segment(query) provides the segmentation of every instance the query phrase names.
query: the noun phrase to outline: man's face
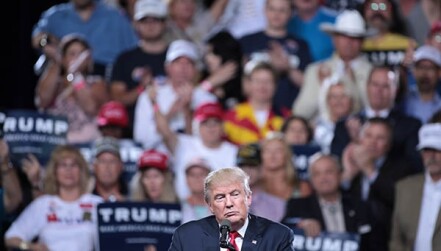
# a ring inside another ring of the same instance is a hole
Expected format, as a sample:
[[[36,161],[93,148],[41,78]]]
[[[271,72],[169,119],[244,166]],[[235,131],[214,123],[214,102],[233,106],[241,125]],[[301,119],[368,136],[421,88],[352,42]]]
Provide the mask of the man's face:
[[[426,171],[428,171],[434,180],[438,180],[441,179],[441,151],[439,150],[426,148],[421,151],[421,153]]]
[[[121,174],[123,165],[121,161],[118,157],[113,154],[108,152],[104,152],[97,157],[94,163],[94,167],[96,182],[108,187],[109,186],[113,186],[118,184],[119,177]]]
[[[291,6],[289,0],[268,0],[265,9],[265,13],[268,21],[268,25],[270,28],[277,29],[286,29],[286,26],[291,16]]]
[[[165,18],[149,17],[145,17],[135,22],[135,27],[139,35],[142,40],[153,41],[155,41],[160,40],[165,30]]]
[[[348,61],[352,60],[356,58],[360,55],[361,51],[362,43],[363,40],[360,38],[356,38],[347,36],[340,34],[334,34],[333,37],[333,42],[337,53],[344,61]]]
[[[413,72],[415,77],[419,92],[424,93],[430,92],[434,92],[436,89],[437,84],[438,80],[440,77],[440,69],[434,63],[429,60],[419,60],[415,65]]]
[[[171,82],[178,85],[182,83],[192,83],[195,79],[197,72],[196,67],[194,63],[190,58],[184,57],[180,57],[166,65],[166,69],[169,79],[170,77]]]
[[[169,11],[170,15],[173,19],[181,19],[188,20],[192,19],[195,13],[196,9],[196,1],[194,0],[172,0],[170,3],[169,7]]]
[[[392,20],[392,6],[388,0],[371,0],[365,5],[364,12],[364,16],[366,21],[369,26],[377,29],[381,31],[385,31],[389,30]]]
[[[251,203],[251,195],[247,195],[242,184],[239,182],[230,183],[224,182],[226,183],[221,183],[213,187],[209,196],[209,206],[210,210],[215,216],[218,222],[220,222],[225,219],[230,220],[233,230],[237,230],[244,225],[246,219],[248,215],[249,207]]]
[[[381,110],[390,108],[393,103],[395,98],[396,92],[395,84],[393,82],[395,77],[392,76],[394,73],[386,69],[376,69],[372,74],[369,80],[368,79],[367,90],[368,102],[372,109],[377,110]]]
[[[94,4],[94,0],[74,0],[72,1],[77,9],[81,10],[86,8]]]
[[[386,126],[382,124],[376,123],[372,123],[367,125],[362,131],[360,138],[360,142],[371,155],[373,157],[378,158],[385,155],[388,152],[390,144],[390,133]]]
[[[340,173],[338,169],[337,163],[329,157],[322,157],[316,161],[311,167],[310,173],[310,177],[312,185],[316,193],[320,196],[324,196],[334,194],[338,192],[340,181]]]
[[[320,6],[320,1],[318,0],[292,0],[294,6],[297,12],[310,12],[316,9]]]

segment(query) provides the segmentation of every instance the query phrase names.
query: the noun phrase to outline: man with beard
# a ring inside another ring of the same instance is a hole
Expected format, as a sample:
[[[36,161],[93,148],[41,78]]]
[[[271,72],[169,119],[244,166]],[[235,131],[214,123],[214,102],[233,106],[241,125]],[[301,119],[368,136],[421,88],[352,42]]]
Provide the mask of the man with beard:
[[[441,96],[436,92],[437,84],[441,78],[441,52],[432,46],[424,45],[416,50],[414,56],[414,65],[413,72],[416,82],[416,88],[410,90],[405,100],[404,107],[406,114],[419,118],[424,125],[431,118],[435,112],[441,109]]]
[[[392,66],[399,65],[403,60],[405,58],[406,50],[413,50],[417,43],[409,37],[405,36],[404,24],[399,14],[397,4],[392,0],[366,0],[362,6],[361,12],[369,28],[377,31],[376,35],[365,39],[362,46],[362,50],[368,57],[370,61],[375,65],[385,65]]]
[[[391,238],[389,245],[389,251],[406,251],[411,250],[418,251],[422,250],[427,251],[433,251],[440,250],[441,244],[441,214],[440,208],[441,202],[440,190],[441,178],[441,139],[441,123],[431,123],[423,126],[419,132],[419,143],[417,147],[421,154],[424,161],[425,170],[424,173],[411,176],[398,182],[396,186],[395,204],[394,208]]]

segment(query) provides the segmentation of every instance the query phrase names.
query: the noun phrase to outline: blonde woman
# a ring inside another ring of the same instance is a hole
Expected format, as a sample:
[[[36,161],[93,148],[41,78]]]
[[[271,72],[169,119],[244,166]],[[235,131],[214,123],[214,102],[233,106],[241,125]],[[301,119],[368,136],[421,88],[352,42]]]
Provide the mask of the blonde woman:
[[[87,163],[77,148],[67,145],[60,145],[53,152],[46,168],[43,186],[44,195],[37,197],[34,201],[30,203],[13,223],[5,235],[5,242],[7,247],[12,249],[17,248],[24,250],[52,250],[75,251],[79,250],[90,251],[95,250],[97,246],[97,224],[96,209],[97,205],[103,201],[101,197],[87,193],[89,178],[89,168]],[[33,243],[34,238],[39,240]]]
[[[130,197],[132,201],[146,201],[156,203],[179,203],[178,197],[173,185],[173,179],[171,171],[169,169],[168,156],[164,153],[154,150],[146,150],[140,157],[138,161],[138,172],[135,174],[130,182]]]
[[[308,181],[301,180],[298,178],[296,169],[294,165],[294,158],[291,149],[284,139],[283,133],[278,132],[274,132],[267,135],[265,139],[261,141],[262,171],[262,177],[261,181],[263,189],[267,192],[285,200],[295,197],[302,197],[311,194],[311,188]]]
[[[313,123],[314,133],[314,140],[321,148],[323,152],[328,153],[330,152],[330,145],[333,138],[335,125],[338,121],[360,111],[361,104],[356,90],[352,84],[348,84],[342,80],[337,78],[326,78],[320,88],[319,97],[319,114]]]

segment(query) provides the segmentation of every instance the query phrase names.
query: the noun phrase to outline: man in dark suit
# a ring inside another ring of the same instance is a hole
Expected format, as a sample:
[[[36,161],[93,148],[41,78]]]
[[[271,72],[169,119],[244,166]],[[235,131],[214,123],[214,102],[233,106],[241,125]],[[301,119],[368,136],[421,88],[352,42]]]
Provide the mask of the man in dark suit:
[[[342,185],[346,192],[352,196],[368,203],[372,211],[372,217],[374,221],[372,227],[372,233],[377,251],[387,250],[387,243],[389,239],[394,199],[395,183],[399,180],[416,172],[412,167],[412,162],[406,159],[406,156],[398,156],[390,153],[392,141],[392,134],[393,130],[388,120],[384,118],[375,117],[366,121],[363,125],[357,142],[352,142],[344,149],[342,160],[343,166]]]
[[[369,238],[371,230],[370,215],[366,203],[347,195],[343,195],[340,189],[341,169],[338,159],[335,156],[317,153],[310,157],[310,165],[308,170],[311,183],[315,193],[305,198],[293,198],[288,201],[284,218],[281,223],[290,225],[296,221],[296,226],[304,230],[307,236],[317,236],[322,231],[333,233],[338,232],[342,233],[345,232],[361,235],[360,250],[364,251],[369,250]]]
[[[220,248],[220,240],[222,237],[220,230],[220,225],[227,220],[231,224],[229,237],[225,239],[230,243],[230,247],[236,245],[234,249],[230,248],[229,250],[244,251],[248,250],[273,251],[294,251],[293,245],[294,235],[291,229],[281,224],[249,213],[249,209],[252,199],[252,195],[248,181],[249,178],[242,169],[235,167],[227,167],[212,172],[206,177],[204,185],[205,199],[213,215],[195,221],[191,221],[181,225],[175,231],[173,235],[169,251],[176,251],[197,250],[212,251],[227,250],[229,249]]]
[[[419,171],[423,169],[421,158],[419,154],[416,150],[416,146],[418,143],[418,131],[422,124],[418,119],[407,115],[401,111],[394,108],[394,103],[398,89],[398,78],[397,73],[385,66],[375,66],[372,70],[369,76],[367,84],[367,99],[368,103],[361,112],[353,116],[344,119],[337,122],[334,131],[334,137],[331,143],[331,153],[341,157],[343,153],[344,148],[348,145],[351,140],[357,140],[361,126],[368,119],[374,117],[379,117],[386,118],[392,126],[393,130],[393,142],[391,150],[391,154],[399,156],[405,155],[408,159],[413,161],[415,169]]]

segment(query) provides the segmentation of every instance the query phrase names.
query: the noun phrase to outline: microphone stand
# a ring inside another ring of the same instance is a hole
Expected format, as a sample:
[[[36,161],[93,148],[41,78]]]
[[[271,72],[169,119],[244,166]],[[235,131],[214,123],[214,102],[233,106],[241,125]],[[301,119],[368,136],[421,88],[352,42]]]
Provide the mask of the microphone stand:
[[[231,243],[227,241],[221,241],[220,243],[220,247],[225,248],[226,248],[230,251],[237,251]]]

